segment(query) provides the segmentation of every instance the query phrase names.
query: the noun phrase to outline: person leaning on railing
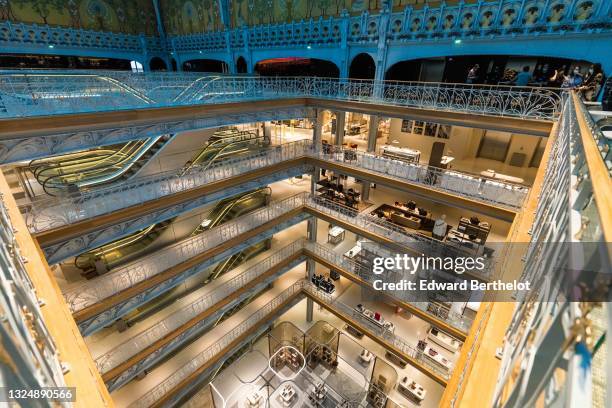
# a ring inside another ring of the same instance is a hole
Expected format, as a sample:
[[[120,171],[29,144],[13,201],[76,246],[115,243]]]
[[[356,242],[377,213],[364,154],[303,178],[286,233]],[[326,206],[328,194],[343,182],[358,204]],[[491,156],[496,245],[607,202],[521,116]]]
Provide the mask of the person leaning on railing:
[[[577,89],[584,100],[592,102],[597,100],[603,85],[605,76],[604,76],[601,65],[597,63],[590,66],[588,72],[584,78],[583,83]]]

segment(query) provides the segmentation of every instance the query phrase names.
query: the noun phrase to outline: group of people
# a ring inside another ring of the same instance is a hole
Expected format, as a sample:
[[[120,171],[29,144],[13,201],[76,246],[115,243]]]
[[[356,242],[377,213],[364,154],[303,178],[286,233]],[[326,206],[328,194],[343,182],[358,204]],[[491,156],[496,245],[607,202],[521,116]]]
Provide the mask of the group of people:
[[[535,83],[544,84],[550,87],[558,87],[562,89],[576,89],[586,101],[596,101],[603,86],[605,78],[601,64],[592,64],[584,75],[579,66],[576,66],[567,74],[567,65],[555,70],[553,75],[549,77],[549,66],[545,64],[535,69],[532,74],[530,66],[524,66],[520,73],[513,72],[501,74],[499,66],[494,67],[486,76],[486,82],[491,84],[506,83],[518,86],[527,86],[531,83]],[[480,77],[480,68],[479,64],[475,64],[467,73],[466,83],[471,84],[476,83]]]

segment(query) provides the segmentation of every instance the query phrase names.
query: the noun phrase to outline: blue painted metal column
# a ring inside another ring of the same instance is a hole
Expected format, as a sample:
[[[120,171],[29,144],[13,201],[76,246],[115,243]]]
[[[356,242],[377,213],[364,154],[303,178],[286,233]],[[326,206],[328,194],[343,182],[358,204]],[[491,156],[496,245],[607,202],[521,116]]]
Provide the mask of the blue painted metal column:
[[[384,80],[386,69],[387,49],[388,51],[387,42],[387,34],[389,29],[390,15],[388,4],[384,4],[379,16],[377,53],[376,58],[376,63],[375,80],[379,81]],[[375,96],[379,97],[383,96],[379,93],[382,91],[382,88],[375,91]]]
[[[228,72],[231,74],[236,74],[236,57],[232,51],[231,36],[231,25],[230,4],[229,0],[219,0],[219,5],[220,15],[221,21],[224,27],[224,32],[226,47],[226,54],[228,55],[228,59],[227,63],[228,67]]]
[[[348,41],[350,26],[350,16],[347,10],[343,9],[340,16],[341,17],[340,34],[341,38],[340,49],[341,57],[339,67],[340,72],[339,75],[340,78],[348,78],[349,72],[349,54]]]
[[[165,27],[164,27],[159,5],[159,0],[152,0],[156,17],[158,33],[162,40],[166,38]]]

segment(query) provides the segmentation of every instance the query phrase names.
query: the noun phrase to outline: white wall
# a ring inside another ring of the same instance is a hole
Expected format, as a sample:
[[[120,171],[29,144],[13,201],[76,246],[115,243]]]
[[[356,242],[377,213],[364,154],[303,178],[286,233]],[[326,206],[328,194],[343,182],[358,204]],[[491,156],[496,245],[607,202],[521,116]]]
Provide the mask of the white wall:
[[[509,164],[512,156],[514,152],[526,154],[526,158],[524,163],[522,167],[528,167],[530,163],[532,157],[538,145],[540,137],[536,137],[527,135],[517,134],[512,134],[510,145],[506,158],[505,163]]]
[[[421,151],[421,162],[427,162],[434,142],[442,142],[446,144],[444,154],[454,156],[457,160],[474,157],[478,147],[483,130],[457,126],[452,127],[449,139],[445,139],[409,133],[401,132],[402,119],[391,119],[389,141],[396,140],[399,142],[396,146],[413,148]]]
[[[399,142],[396,146],[413,148],[421,151],[421,163],[427,163],[434,142],[442,142],[446,144],[444,154],[452,156],[457,160],[470,159],[476,158],[481,139],[485,131],[481,129],[470,128],[458,126],[452,126],[449,139],[444,139],[415,134],[401,132],[402,119],[391,119],[389,142],[396,140]],[[537,148],[540,137],[521,134],[512,134],[510,140],[510,145],[504,163],[509,164],[513,153],[517,152],[525,154],[526,158],[523,167],[529,167],[531,159]]]

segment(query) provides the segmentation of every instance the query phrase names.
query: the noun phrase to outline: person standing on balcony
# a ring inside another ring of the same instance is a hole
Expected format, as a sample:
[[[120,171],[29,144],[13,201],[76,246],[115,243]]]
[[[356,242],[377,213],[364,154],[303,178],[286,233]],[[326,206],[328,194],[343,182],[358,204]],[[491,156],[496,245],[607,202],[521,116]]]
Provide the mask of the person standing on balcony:
[[[551,82],[556,83],[560,80],[561,76],[563,79],[561,85],[561,89],[572,89],[577,87],[581,85],[583,81],[583,77],[580,70],[580,66],[576,66],[570,74],[571,75],[564,75],[563,71],[561,70],[556,71],[554,76],[551,78]]]
[[[470,84],[474,84],[478,78],[479,64],[475,64],[469,71],[467,75],[466,83]]]
[[[530,72],[530,67],[528,66],[524,66],[519,74],[517,74],[515,81],[515,85],[518,86],[524,87],[528,85],[532,80],[532,76]]]
[[[590,66],[589,70],[585,76],[582,85],[578,89],[585,101],[596,101],[598,98],[602,87],[604,82],[604,77],[601,65],[597,63]]]

